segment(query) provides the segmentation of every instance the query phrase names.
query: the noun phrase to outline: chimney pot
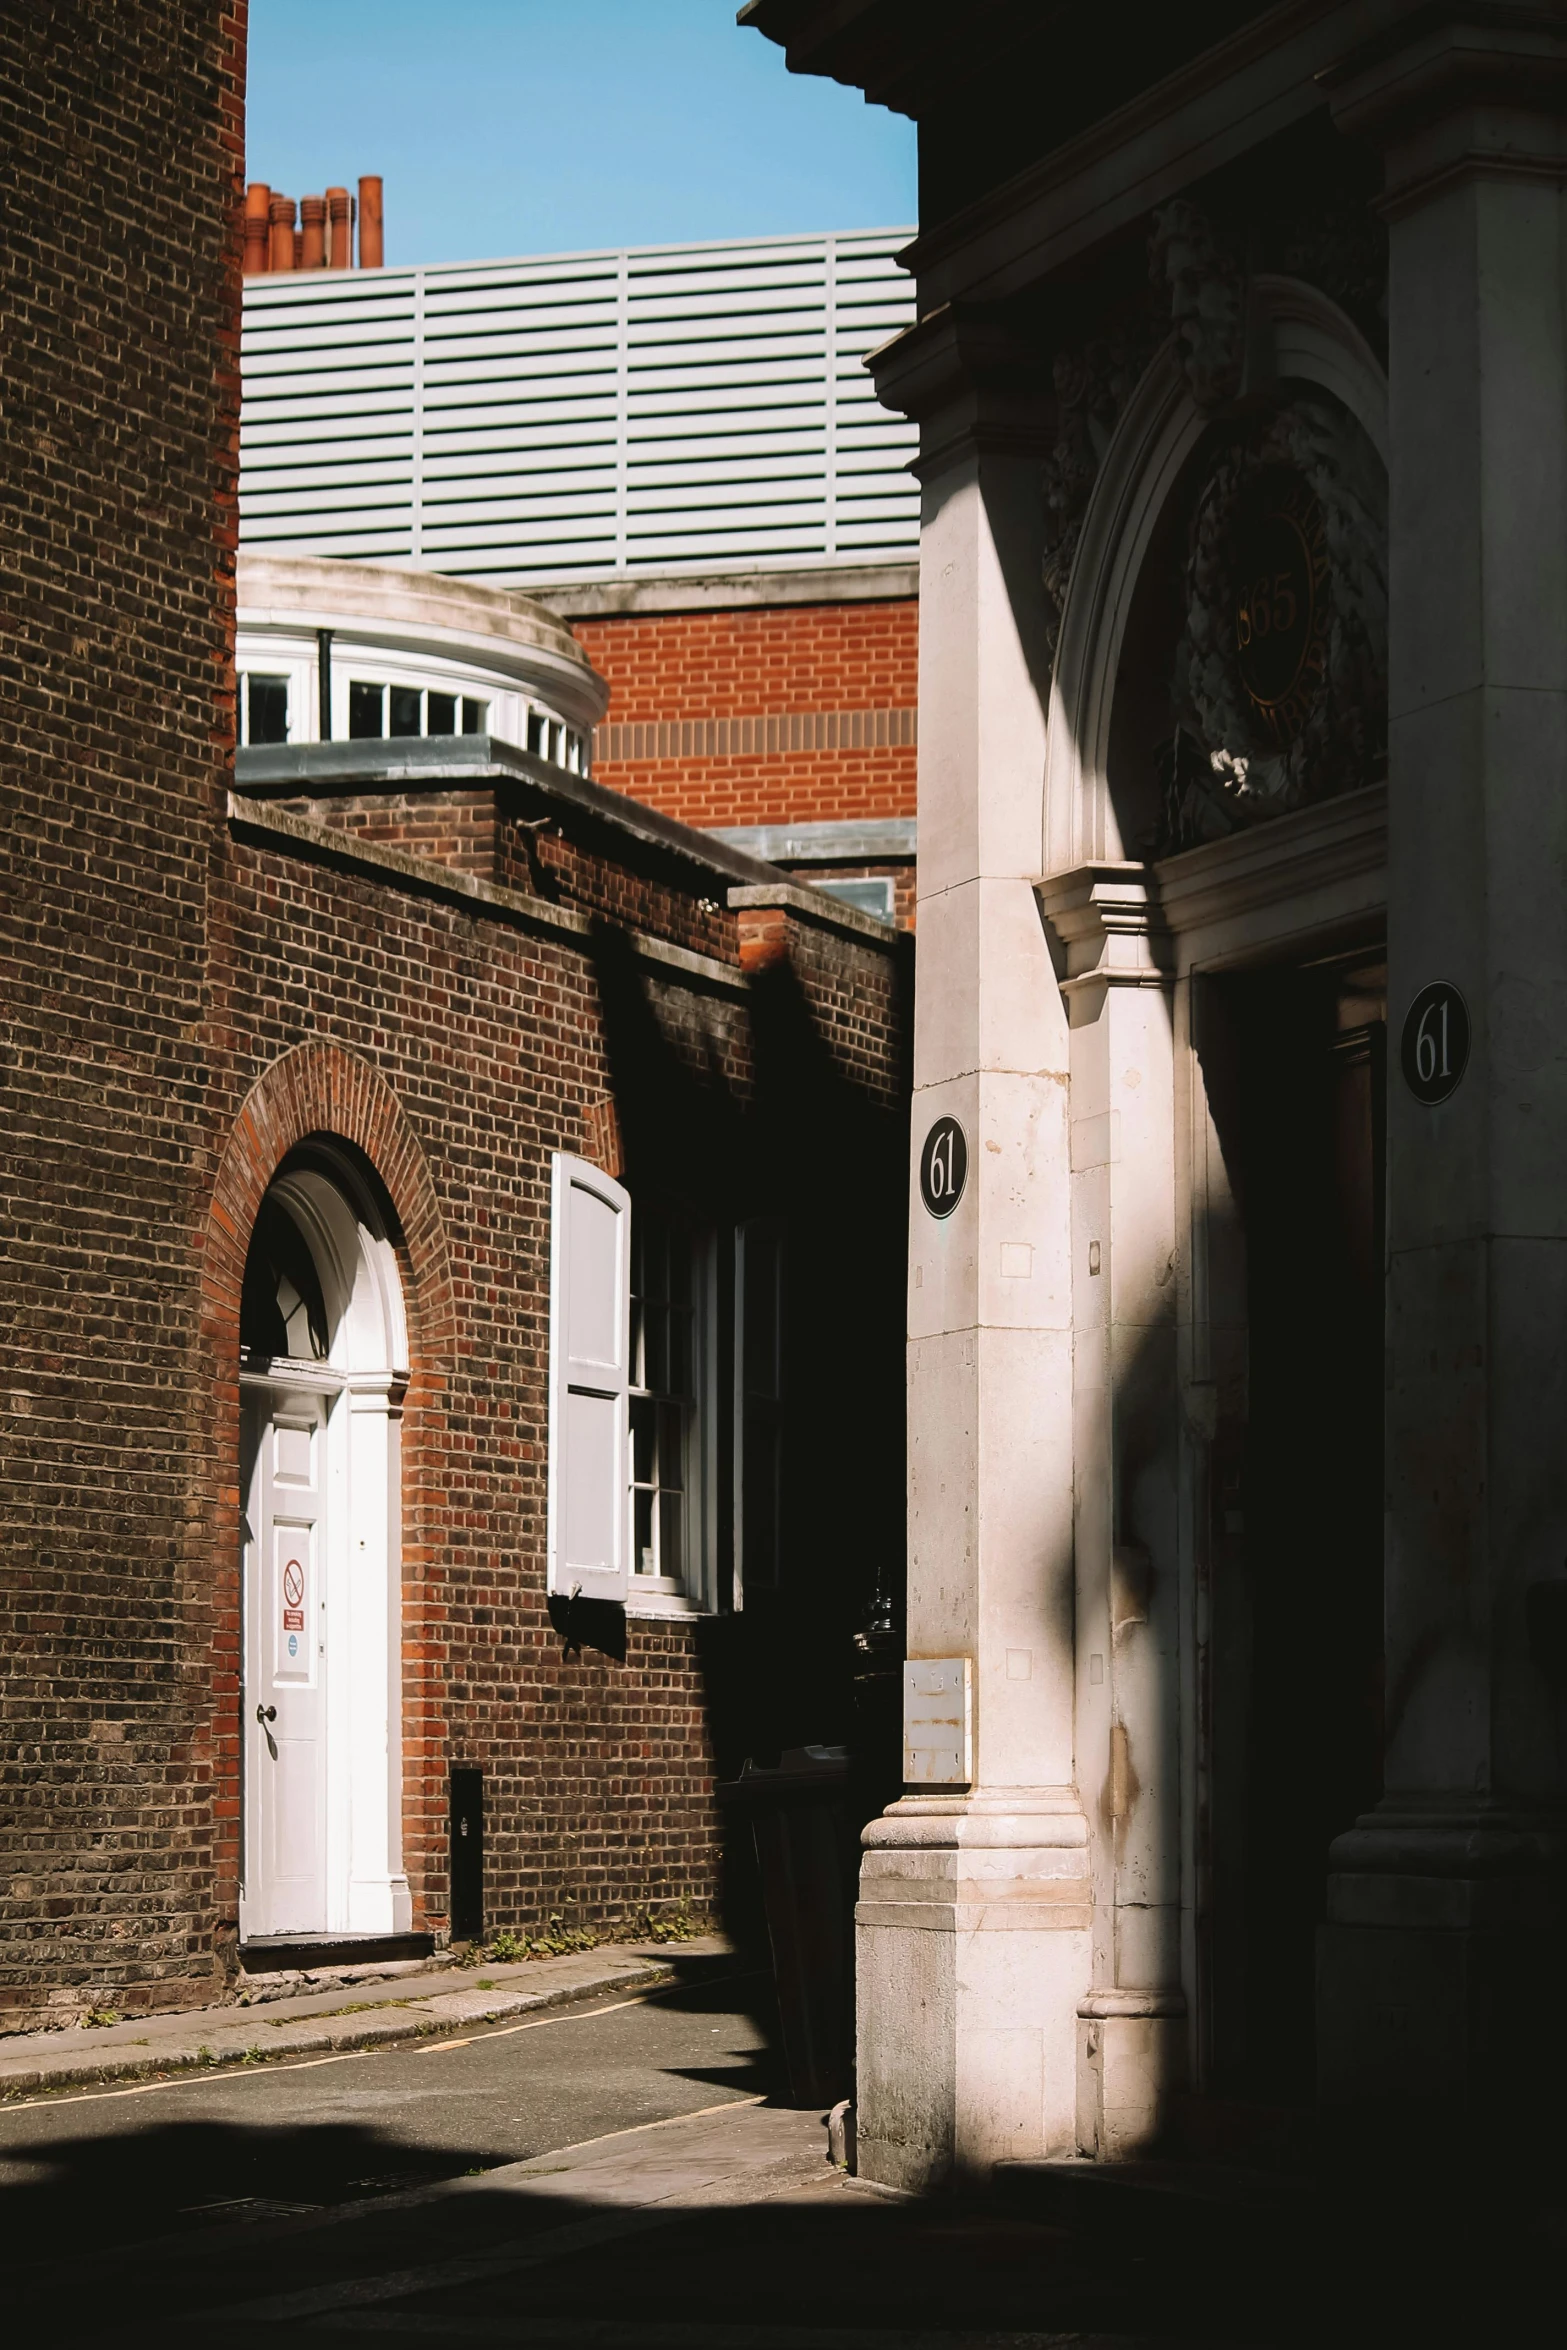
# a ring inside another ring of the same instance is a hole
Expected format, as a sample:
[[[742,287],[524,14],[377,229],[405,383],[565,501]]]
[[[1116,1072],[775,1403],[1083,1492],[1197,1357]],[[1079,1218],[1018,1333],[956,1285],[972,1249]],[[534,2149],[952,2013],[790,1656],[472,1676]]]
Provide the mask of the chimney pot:
[[[326,199],[321,196],[307,196],[301,199],[300,208],[302,227],[300,267],[311,269],[324,267],[326,262],[325,226],[327,210]]]
[[[381,176],[361,176],[358,183],[359,195],[359,264],[361,268],[378,268],[384,265],[383,214],[383,185]]]
[[[252,183],[247,187],[244,218],[244,271],[246,275],[266,273],[269,263],[268,255],[271,191],[266,183]]]
[[[284,195],[272,195],[270,202],[270,268],[272,272],[292,271],[294,267],[296,206],[294,200]]]
[[[328,264],[334,271],[352,267],[352,205],[348,190],[341,186],[327,188],[325,197],[329,227],[329,245]]]

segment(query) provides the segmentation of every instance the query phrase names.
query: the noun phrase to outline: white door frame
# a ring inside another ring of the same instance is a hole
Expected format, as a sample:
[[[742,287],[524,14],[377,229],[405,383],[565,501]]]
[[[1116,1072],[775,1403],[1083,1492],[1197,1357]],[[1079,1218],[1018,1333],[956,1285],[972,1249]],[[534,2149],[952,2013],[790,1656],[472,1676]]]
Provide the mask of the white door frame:
[[[243,1575],[242,1737],[245,1827],[240,1922],[241,1942],[272,1936],[360,1939],[407,1932],[412,1905],[401,1853],[401,1666],[400,1421],[408,1375],[400,1286],[392,1244],[351,1170],[328,1163],[285,1173],[271,1189],[306,1239],[321,1279],[330,1335],[327,1360],[249,1362],[240,1374],[249,1478]],[[317,1649],[321,1728],[323,1887],[317,1917],[305,1926],[280,1911],[268,1880],[264,1809],[271,1767],[265,1706],[278,1700],[270,1688],[260,1551],[262,1472],[268,1426],[289,1396],[318,1398],[322,1409]]]

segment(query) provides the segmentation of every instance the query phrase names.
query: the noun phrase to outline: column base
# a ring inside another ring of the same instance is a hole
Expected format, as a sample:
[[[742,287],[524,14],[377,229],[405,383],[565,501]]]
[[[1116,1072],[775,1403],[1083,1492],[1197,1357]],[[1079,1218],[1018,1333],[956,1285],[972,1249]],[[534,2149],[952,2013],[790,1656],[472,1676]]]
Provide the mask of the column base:
[[[1563,1848],[1559,1823],[1494,1812],[1387,1807],[1361,1821],[1331,1847],[1327,1921],[1318,1934],[1318,2096],[1324,2105],[1375,2107],[1393,2122],[1402,2114],[1417,2131],[1434,2108],[1513,2111],[1522,2066],[1537,2090],[1550,2096],[1567,2081],[1567,2021],[1552,1997],[1528,2002],[1527,2048],[1520,2046],[1520,1986],[1559,1983],[1567,1969],[1567,1913],[1563,1901]]]
[[[1087,1823],[1072,1789],[1020,1789],[904,1798],[867,1829],[856,1920],[858,2170],[862,2177],[907,2190],[923,2189],[953,2176],[983,2175],[998,2161],[1069,2152],[1076,2140],[1075,2035],[1077,2006],[1091,1975],[1091,1907]]]
[[[1092,1992],[1077,2005],[1077,2152],[1084,2157],[1113,2162],[1146,2153],[1158,2144],[1167,2126],[1172,2098],[1186,2084],[1188,2037],[1185,1994],[1178,1988],[1165,1991],[1106,1989]]]

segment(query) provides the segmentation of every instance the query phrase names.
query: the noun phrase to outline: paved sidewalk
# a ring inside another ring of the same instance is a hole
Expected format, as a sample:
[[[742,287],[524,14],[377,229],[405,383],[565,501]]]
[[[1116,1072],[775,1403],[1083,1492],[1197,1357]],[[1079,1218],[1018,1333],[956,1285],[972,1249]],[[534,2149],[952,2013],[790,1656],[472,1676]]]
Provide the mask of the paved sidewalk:
[[[760,2098],[744,2098],[693,2114],[621,2130],[532,2160],[498,2167],[478,2178],[452,2180],[398,2199],[405,2213],[507,2201],[514,2207],[503,2242],[453,2257],[441,2257],[250,2300],[231,2301],[190,2314],[185,2323],[243,2320],[292,2323],[336,2312],[415,2302],[431,2295],[447,2313],[454,2290],[516,2277],[715,2207],[737,2209],[808,2187],[842,2187],[827,2165],[825,2131],[818,2113],[766,2107]],[[482,2314],[476,2329],[492,2338],[494,2319]]]
[[[254,2064],[271,2059],[383,2046],[613,1993],[632,1996],[676,1979],[675,1958],[724,1956],[730,1945],[715,1935],[673,1945],[615,1944],[551,1959],[410,1971],[371,1982],[348,1983],[251,2005],[234,2004],[129,2019],[113,2025],[24,2034],[0,2040],[0,2101],[105,2082],[152,2078],[191,2068]]]

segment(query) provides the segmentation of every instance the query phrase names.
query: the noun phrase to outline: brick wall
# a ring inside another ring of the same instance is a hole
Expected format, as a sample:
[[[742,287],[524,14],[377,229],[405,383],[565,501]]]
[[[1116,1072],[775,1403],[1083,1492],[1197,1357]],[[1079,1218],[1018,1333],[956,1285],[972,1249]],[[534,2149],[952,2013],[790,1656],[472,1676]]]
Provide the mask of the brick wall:
[[[741,918],[704,896],[722,881],[691,868],[682,892],[646,846],[617,859],[564,823],[547,845],[564,888],[542,904],[538,929],[507,908],[444,906],[334,857],[267,840],[264,816],[228,848],[213,900],[213,988],[226,1048],[211,1064],[220,1148],[209,1179],[222,1202],[228,1136],[256,1129],[255,1101],[307,1052],[321,1059],[311,1106],[292,1078],[256,1175],[221,1221],[236,1234],[224,1269],[209,1249],[208,1381],[222,1395],[234,1384],[240,1247],[266,1174],[305,1133],[345,1129],[380,1175],[409,1244],[403,1258],[415,1340],[404,1477],[405,1852],[419,1928],[446,1925],[446,1775],[453,1762],[484,1768],[489,1922],[536,1927],[551,1914],[610,1929],[680,1899],[703,1911],[720,1901],[721,1840],[712,1789],[726,1721],[746,1751],[760,1750],[782,1712],[753,1654],[766,1611],[715,1654],[707,1622],[630,1621],[625,1662],[563,1652],[544,1603],[551,1152],[601,1158],[608,1100],[633,1197],[684,1197],[720,1216],[776,1208],[789,1180],[776,1137],[797,1125],[801,1150],[840,1150],[864,1174],[875,1135],[902,1176],[904,1077],[900,957],[833,924],[786,917],[780,928],[782,997],[760,999],[742,974]],[[901,1279],[902,1246],[870,1189],[860,1214],[834,1212],[854,1261],[820,1343],[848,1363],[865,1327],[867,1266]],[[901,1517],[898,1365],[888,1356],[882,1422],[839,1420],[840,1480],[881,1496],[891,1558]],[[870,1543],[850,1515],[813,1533],[812,1574],[825,1562],[839,1609],[866,1597]],[[667,934],[718,966],[709,981],[629,965],[616,945],[631,930]],[[211,1541],[224,1656],[237,1639],[239,1538],[233,1500]],[[591,938],[550,936],[550,906],[614,907],[617,925]],[[809,1584],[783,1604],[782,1637],[821,1648],[819,1593]],[[791,1725],[796,1737],[842,1734],[830,1697],[802,1681],[808,1711]],[[219,1484],[237,1494],[237,1414],[219,1428]],[[231,1915],[238,1849],[229,1837],[213,1889],[220,1920]],[[812,1451],[813,1493],[834,1477],[832,1440]],[[778,1049],[778,1026],[804,1023],[806,1055]],[[229,1752],[221,1776],[237,1785],[238,1752]]]
[[[237,415],[237,326],[245,11],[241,0],[33,0],[0,12],[0,288],[6,394],[0,409],[0,655],[8,735],[0,776],[0,1019],[0,1576],[7,1598],[0,1705],[0,2015],[78,1997],[131,1964],[150,1998],[186,1997],[212,1974],[214,1689],[192,1662],[207,1644],[206,1418],[192,1378],[213,1109],[207,1084],[206,887],[234,712],[231,664]]]
[[[595,779],[695,825],[721,826],[912,815],[915,811],[917,603],[909,599],[576,619],[572,629],[611,688],[609,709],[595,737]]]
[[[712,1776],[752,1751],[847,1730],[849,1629],[901,1528],[900,1237],[906,1166],[903,967],[897,952],[830,921],[786,925],[787,957],[749,980],[720,878],[559,832],[528,847],[484,809],[402,810],[425,873],[366,870],[373,844],[345,836],[331,853],[227,817],[233,740],[232,632],[244,15],[227,0],[47,0],[0,15],[0,156],[5,177],[2,644],[10,732],[0,789],[8,889],[0,916],[0,1462],[0,2025],[195,2003],[232,1977],[241,1825],[237,1292],[257,1200],[290,1145],[324,1132],[362,1152],[401,1228],[412,1359],[404,1448],[405,1852],[420,1926],[444,1924],[446,1771],[475,1760],[488,1772],[491,1922],[627,1922],[647,1902],[715,1897],[720,1859]],[[723,1213],[808,1211],[796,1260],[813,1285],[793,1323],[821,1352],[812,1397],[799,1588],[738,1617],[630,1625],[626,1662],[560,1651],[543,1598],[549,1151],[601,1155],[612,1133],[633,1186]],[[468,867],[493,854],[506,882],[485,902],[450,903]],[[626,938],[630,927],[671,936],[662,965]]]

